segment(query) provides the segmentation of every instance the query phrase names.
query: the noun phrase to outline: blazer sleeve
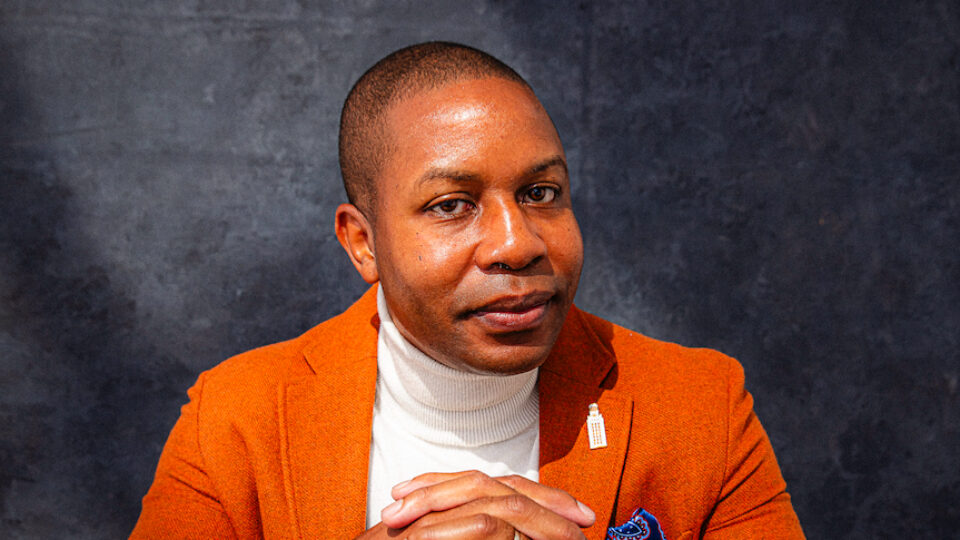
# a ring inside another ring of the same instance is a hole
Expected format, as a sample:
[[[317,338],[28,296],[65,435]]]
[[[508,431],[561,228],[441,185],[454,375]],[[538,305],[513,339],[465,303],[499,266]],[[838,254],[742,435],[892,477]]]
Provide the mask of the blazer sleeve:
[[[729,362],[728,385],[728,421],[725,470],[717,504],[707,524],[703,538],[708,540],[747,539],[755,538],[804,539],[803,534],[770,442],[753,409],[752,396],[745,390],[743,369],[738,362]]]
[[[189,402],[182,407],[180,417],[171,432],[160,457],[153,484],[143,499],[141,515],[131,535],[132,539],[177,538],[188,539],[233,538],[237,536],[220,502],[205,468],[199,441],[199,423],[198,418],[205,374],[202,374],[195,385],[188,391]]]

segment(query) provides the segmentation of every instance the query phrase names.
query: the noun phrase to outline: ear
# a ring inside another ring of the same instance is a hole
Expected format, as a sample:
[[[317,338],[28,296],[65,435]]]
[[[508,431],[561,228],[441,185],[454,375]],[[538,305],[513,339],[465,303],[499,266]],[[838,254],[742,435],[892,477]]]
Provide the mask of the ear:
[[[378,281],[379,277],[376,265],[375,251],[372,226],[360,210],[352,204],[342,204],[336,209],[335,222],[335,230],[337,238],[347,253],[355,267],[365,281],[372,284]]]

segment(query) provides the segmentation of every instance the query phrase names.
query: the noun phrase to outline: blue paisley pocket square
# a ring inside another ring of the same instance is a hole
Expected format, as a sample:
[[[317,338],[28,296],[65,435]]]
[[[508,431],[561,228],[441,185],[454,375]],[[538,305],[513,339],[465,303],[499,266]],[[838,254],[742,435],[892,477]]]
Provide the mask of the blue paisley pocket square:
[[[629,520],[624,524],[614,527],[610,527],[607,531],[606,540],[619,540],[623,539],[646,540],[666,540],[658,522],[654,516],[641,508],[637,508],[632,514]]]

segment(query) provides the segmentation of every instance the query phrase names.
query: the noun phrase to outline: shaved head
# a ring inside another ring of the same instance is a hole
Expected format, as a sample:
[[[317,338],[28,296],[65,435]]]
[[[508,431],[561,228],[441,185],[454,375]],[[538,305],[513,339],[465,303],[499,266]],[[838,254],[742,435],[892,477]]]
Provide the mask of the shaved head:
[[[376,193],[376,178],[386,158],[391,151],[391,142],[385,132],[385,115],[392,107],[409,96],[455,82],[474,79],[499,78],[517,82],[530,89],[526,81],[510,67],[488,54],[468,46],[446,42],[429,42],[403,48],[382,59],[361,76],[348,95],[341,113],[339,139],[339,159],[344,186],[350,202],[370,219],[375,219],[373,210]]]

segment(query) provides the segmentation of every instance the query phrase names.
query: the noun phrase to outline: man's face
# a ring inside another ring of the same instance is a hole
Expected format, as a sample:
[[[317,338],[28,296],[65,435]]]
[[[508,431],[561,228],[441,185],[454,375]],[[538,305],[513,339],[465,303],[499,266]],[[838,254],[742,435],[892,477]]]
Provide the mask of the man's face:
[[[425,353],[448,366],[467,371],[487,373],[518,373],[540,366],[550,352],[575,295],[582,264],[582,238],[571,207],[570,188],[563,148],[551,121],[535,97],[522,84],[491,78],[449,84],[405,99],[386,114],[386,134],[391,148],[378,177],[373,241],[377,272],[393,319],[403,335]]]

